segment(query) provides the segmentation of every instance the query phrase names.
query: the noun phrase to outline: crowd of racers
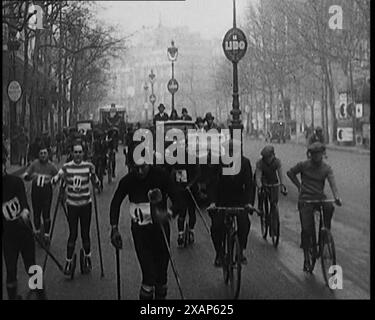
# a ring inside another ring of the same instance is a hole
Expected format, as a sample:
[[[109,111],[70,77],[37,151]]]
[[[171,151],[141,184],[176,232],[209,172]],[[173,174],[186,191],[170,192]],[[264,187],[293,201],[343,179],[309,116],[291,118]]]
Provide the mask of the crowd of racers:
[[[237,174],[230,176],[223,175],[224,164],[204,165],[205,179],[201,165],[177,164],[164,168],[150,165],[142,161],[134,161],[132,156],[135,145],[131,135],[141,126],[137,124],[123,139],[125,160],[129,172],[120,180],[109,207],[111,231],[111,242],[116,249],[122,249],[122,240],[118,227],[121,203],[129,196],[132,235],[142,274],[139,299],[164,299],[167,295],[167,274],[169,259],[167,248],[170,238],[169,216],[177,217],[178,246],[182,246],[182,236],[186,215],[189,215],[189,240],[194,243],[194,229],[196,222],[194,199],[200,199],[202,191],[206,193],[207,208],[222,207],[254,206],[257,189],[259,200],[263,184],[280,184],[272,191],[271,208],[277,210],[278,194],[287,192],[284,182],[281,160],[276,157],[273,146],[269,145],[262,149],[254,171],[249,160],[242,154],[232,154],[238,141],[228,140],[227,150],[240,162],[241,168]],[[24,183],[20,178],[6,174],[7,150],[3,147],[3,182],[12,186],[3,192],[3,248],[7,271],[7,286],[9,299],[19,299],[17,292],[17,257],[20,252],[27,267],[35,263],[35,251],[33,237],[38,237],[48,247],[50,243],[50,212],[54,185],[62,180],[61,187],[65,188],[65,201],[69,226],[66,261],[64,273],[69,276],[73,271],[73,257],[80,221],[82,243],[83,263],[87,274],[92,270],[91,257],[90,234],[92,204],[89,185],[90,181],[99,192],[103,190],[103,176],[107,174],[115,177],[116,153],[118,149],[118,135],[114,132],[96,131],[69,135],[65,132],[57,133],[54,147],[48,134],[37,138],[30,147],[29,156],[30,165],[23,176],[24,181],[32,181],[32,197],[33,224],[30,218],[30,210],[26,199]],[[331,167],[323,161],[326,146],[317,138],[307,146],[308,159],[297,164],[286,173],[299,190],[299,199],[325,199],[324,184],[328,179],[337,205],[341,204]],[[214,266],[221,267],[223,260],[224,215],[211,215],[211,235],[216,254]],[[299,206],[301,226],[301,247],[305,252],[308,246],[313,206]],[[251,223],[249,215],[238,216],[238,228],[241,251],[241,262],[247,264],[245,253]],[[211,113],[207,113],[205,119],[197,118],[197,129],[206,131],[217,127]],[[66,154],[66,162],[59,171],[52,162],[53,146],[58,157]],[[329,227],[333,212],[333,205],[326,205],[324,209],[324,216]],[[159,106],[159,121],[165,121],[164,110]],[[168,244],[164,243],[161,230],[165,231]],[[167,197],[172,201],[171,209],[167,210]],[[36,291],[37,297],[44,297],[44,292]],[[205,186],[202,190],[202,180]]]

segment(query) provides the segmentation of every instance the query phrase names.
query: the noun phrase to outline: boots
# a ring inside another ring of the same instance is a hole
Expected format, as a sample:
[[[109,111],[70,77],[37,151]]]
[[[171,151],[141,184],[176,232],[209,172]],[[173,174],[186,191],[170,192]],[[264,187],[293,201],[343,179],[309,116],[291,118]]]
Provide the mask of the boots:
[[[74,254],[72,259],[66,259],[66,262],[64,270],[64,274],[72,279],[74,278],[74,276],[76,265],[76,254]]]
[[[91,254],[92,253],[90,253],[86,255],[83,248],[80,251],[80,266],[81,272],[82,274],[86,274],[90,273],[92,269]]]

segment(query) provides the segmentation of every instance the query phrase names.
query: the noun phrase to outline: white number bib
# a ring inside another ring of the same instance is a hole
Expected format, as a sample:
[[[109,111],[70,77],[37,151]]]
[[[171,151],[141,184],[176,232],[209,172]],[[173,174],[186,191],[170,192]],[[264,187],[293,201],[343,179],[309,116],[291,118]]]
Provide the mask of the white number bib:
[[[73,179],[73,188],[75,191],[79,191],[81,190],[82,182],[82,177],[78,176],[74,176]]]
[[[176,173],[176,182],[188,183],[187,182],[187,171],[183,169],[184,170],[177,170]]]
[[[16,197],[12,199],[2,204],[2,210],[4,218],[8,221],[11,221],[16,220],[19,216],[21,212],[21,207],[19,201],[17,197]]]
[[[130,202],[130,215],[132,220],[140,225],[146,225],[152,223],[150,203],[134,203]]]
[[[38,175],[37,178],[37,186],[40,187],[44,187],[44,186],[46,183],[47,177],[44,175]]]

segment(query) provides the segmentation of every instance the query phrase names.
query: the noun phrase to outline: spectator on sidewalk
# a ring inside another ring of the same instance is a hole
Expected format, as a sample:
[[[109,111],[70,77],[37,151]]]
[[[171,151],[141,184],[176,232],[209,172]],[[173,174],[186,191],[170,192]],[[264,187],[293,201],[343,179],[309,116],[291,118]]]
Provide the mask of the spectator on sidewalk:
[[[315,142],[319,142],[323,144],[325,144],[325,140],[323,130],[320,126],[318,126],[310,137],[308,141],[308,146]]]
[[[189,120],[191,121],[192,119],[190,115],[189,115],[187,110],[186,108],[182,108],[182,113],[181,120]]]
[[[21,128],[20,134],[17,137],[17,141],[19,153],[19,164],[20,166],[27,165],[27,150],[29,142],[29,140],[24,128]]]

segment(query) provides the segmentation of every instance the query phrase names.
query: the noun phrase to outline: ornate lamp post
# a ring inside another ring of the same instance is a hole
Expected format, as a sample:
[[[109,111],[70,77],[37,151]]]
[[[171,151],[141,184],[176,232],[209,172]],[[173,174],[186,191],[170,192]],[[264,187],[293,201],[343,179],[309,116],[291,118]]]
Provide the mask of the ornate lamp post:
[[[177,80],[174,79],[174,63],[177,59],[178,53],[178,48],[174,46],[174,42],[172,39],[171,44],[171,48],[170,46],[167,50],[167,54],[168,58],[172,63],[172,78],[169,80],[168,85],[168,89],[172,96],[172,112],[174,109],[174,95],[178,90],[178,84]]]
[[[154,105],[156,100],[156,96],[154,94],[154,87],[155,77],[156,77],[151,68],[151,74],[150,72],[149,77],[151,85],[151,94],[149,98],[151,103],[152,103],[152,116],[154,119],[154,113],[155,113],[154,109]]]
[[[230,126],[231,136],[233,136],[233,129],[238,129],[242,130],[243,128],[240,118],[241,110],[240,112],[238,89],[238,73],[237,64],[242,58],[245,54],[247,49],[247,41],[244,32],[236,27],[236,13],[235,0],[233,0],[233,27],[225,34],[222,45],[226,57],[232,62],[233,66],[233,98],[231,114],[233,119]]]

